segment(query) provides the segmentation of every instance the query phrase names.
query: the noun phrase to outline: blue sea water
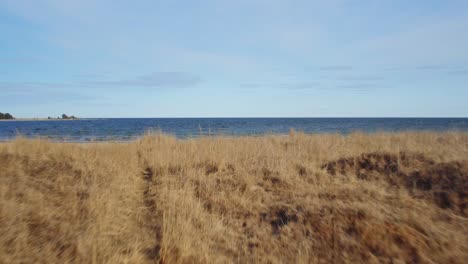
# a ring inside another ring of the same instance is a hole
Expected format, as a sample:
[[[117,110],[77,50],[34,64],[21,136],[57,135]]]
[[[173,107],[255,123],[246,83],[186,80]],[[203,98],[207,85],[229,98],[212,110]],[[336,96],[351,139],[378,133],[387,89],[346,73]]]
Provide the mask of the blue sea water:
[[[345,134],[356,131],[368,132],[385,131],[418,131],[422,130],[429,131],[442,131],[455,130],[468,131],[468,118],[127,118],[119,119],[85,119],[70,121],[22,121],[0,122],[0,140],[10,140],[19,135],[27,137],[43,137],[61,141],[85,142],[90,141],[126,141],[136,139],[148,131],[161,131],[182,138],[197,137],[201,135],[227,135],[232,136],[274,134],[288,134],[291,128],[306,133],[341,133]]]

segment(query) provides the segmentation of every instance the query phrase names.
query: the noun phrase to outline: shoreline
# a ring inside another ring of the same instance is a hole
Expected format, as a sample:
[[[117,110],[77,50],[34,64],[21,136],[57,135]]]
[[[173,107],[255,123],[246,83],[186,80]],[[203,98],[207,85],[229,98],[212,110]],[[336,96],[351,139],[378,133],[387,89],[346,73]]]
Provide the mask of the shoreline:
[[[15,119],[1,119],[0,122],[6,122],[23,121],[70,121],[87,120],[91,120],[89,119],[84,118],[76,119],[56,119],[38,118],[17,118]]]

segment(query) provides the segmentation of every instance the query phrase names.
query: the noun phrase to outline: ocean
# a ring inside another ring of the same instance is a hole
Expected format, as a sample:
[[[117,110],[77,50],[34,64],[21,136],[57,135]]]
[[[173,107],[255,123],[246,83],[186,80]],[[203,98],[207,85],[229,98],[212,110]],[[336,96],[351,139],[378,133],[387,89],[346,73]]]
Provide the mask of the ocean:
[[[149,131],[158,131],[174,135],[179,138],[189,138],[210,135],[220,135],[233,136],[275,134],[288,134],[291,129],[309,134],[318,133],[337,133],[346,134],[357,131],[369,133],[381,131],[395,132],[400,131],[447,131],[451,130],[468,131],[468,118],[113,118],[109,119],[85,119],[70,121],[22,121],[0,122],[0,140],[5,141],[14,139],[18,134],[29,138],[41,137],[59,141],[81,142],[96,141],[127,141],[136,139]]]

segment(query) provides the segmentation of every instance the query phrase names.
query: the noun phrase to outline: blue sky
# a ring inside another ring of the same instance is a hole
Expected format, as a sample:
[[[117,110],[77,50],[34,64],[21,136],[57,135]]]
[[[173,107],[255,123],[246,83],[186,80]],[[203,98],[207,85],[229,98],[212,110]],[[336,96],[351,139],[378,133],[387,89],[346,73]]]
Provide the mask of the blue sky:
[[[340,117],[449,116],[468,117],[468,0],[435,1],[371,0],[283,1],[279,0],[139,1],[0,0],[0,112],[12,112],[16,117],[36,117],[57,116],[64,113],[85,117],[247,117],[251,116]]]

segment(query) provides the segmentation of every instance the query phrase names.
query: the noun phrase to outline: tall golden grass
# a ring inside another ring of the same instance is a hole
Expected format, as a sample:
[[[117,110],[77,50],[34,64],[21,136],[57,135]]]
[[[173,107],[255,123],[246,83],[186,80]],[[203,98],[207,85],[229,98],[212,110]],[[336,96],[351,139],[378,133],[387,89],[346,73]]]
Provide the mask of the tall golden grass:
[[[466,207],[468,161],[468,133],[458,132],[432,133],[419,132],[337,135],[333,134],[309,135],[292,132],[287,136],[239,137],[206,137],[197,139],[179,140],[169,135],[151,134],[131,143],[55,143],[45,140],[20,138],[0,145],[0,263],[240,263],[361,263],[468,263],[468,223]]]

